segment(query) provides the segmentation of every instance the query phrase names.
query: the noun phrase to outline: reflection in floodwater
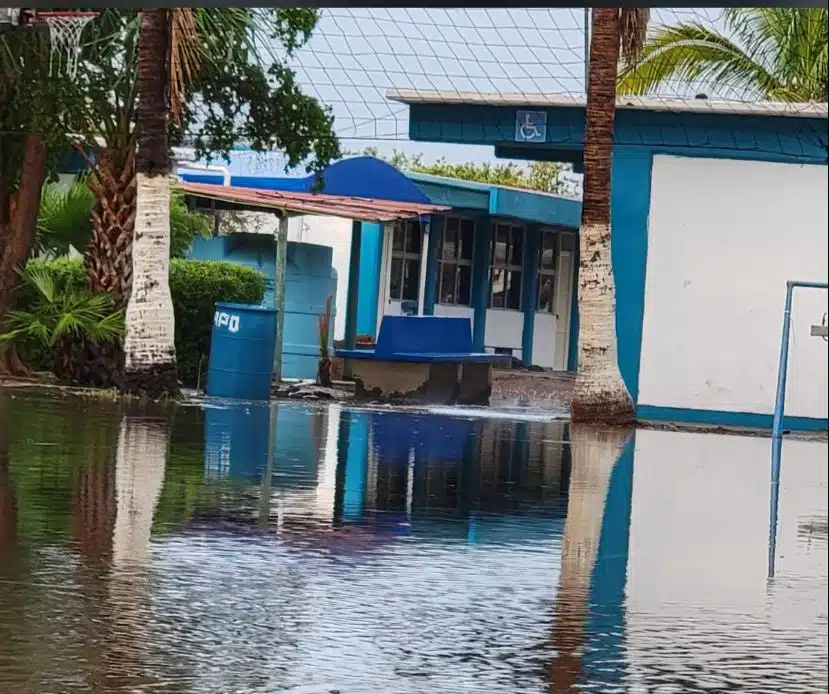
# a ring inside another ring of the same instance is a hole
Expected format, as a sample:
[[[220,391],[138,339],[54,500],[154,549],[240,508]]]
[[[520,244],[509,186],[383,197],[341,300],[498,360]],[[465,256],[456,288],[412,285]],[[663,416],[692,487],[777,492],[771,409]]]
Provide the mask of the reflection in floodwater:
[[[57,401],[30,395],[9,400],[0,392],[0,687],[3,694],[40,694],[47,691],[118,692],[416,694],[431,692],[530,694],[567,692],[820,691],[826,682],[826,448],[788,447],[781,493],[778,579],[770,589],[765,584],[768,479],[759,439],[597,431],[551,422],[293,405],[179,408],[174,412],[125,409],[102,403]]]

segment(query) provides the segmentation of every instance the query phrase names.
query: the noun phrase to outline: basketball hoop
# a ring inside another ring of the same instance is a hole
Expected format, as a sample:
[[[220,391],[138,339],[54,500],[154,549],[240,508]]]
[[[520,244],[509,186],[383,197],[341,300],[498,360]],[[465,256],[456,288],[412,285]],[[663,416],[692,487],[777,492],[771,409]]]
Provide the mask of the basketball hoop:
[[[83,30],[90,21],[97,16],[97,12],[39,12],[35,11],[33,21],[45,23],[49,32],[50,42],[50,73],[55,76],[62,68],[67,77],[74,78],[76,74],[81,51],[81,38]]]

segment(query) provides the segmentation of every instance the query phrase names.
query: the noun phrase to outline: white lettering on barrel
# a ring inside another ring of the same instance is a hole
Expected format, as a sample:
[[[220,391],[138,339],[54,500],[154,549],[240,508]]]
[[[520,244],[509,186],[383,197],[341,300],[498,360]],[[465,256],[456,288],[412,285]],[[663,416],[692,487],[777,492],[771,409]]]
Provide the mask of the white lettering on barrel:
[[[238,332],[240,325],[240,317],[235,314],[230,314],[220,311],[216,311],[214,315],[214,325],[217,327],[227,327],[229,332],[234,333]]]

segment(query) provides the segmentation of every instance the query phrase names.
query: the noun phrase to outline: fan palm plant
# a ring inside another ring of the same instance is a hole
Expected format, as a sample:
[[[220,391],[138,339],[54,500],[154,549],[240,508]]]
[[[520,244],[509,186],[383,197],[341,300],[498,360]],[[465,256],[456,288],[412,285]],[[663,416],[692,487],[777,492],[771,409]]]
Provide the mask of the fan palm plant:
[[[34,342],[53,352],[56,375],[63,380],[77,380],[78,361],[73,352],[88,339],[103,343],[119,340],[124,331],[124,313],[115,309],[111,295],[101,294],[94,295],[84,288],[72,285],[68,280],[60,279],[46,266],[28,266],[18,270],[22,290],[31,292],[34,297],[27,310],[14,310],[6,314],[5,321],[6,332],[0,335],[0,344]]]
[[[583,201],[580,231],[580,258],[578,300],[580,321],[577,374],[571,412],[573,421],[626,424],[635,420],[635,408],[618,366],[615,314],[615,287],[611,258],[611,222],[610,218],[611,172],[616,96],[616,83],[620,51],[627,62],[634,62],[644,43],[649,11],[643,8],[594,8],[593,13],[585,124]]]
[[[696,23],[685,23],[673,26],[658,26],[650,33],[637,64],[624,66],[620,73],[618,90],[622,93],[641,95],[651,93],[673,80],[699,85],[716,93],[748,100],[763,99],[788,102],[827,102],[827,8],[796,8],[730,8],[725,11],[725,31],[721,33],[711,27]]]

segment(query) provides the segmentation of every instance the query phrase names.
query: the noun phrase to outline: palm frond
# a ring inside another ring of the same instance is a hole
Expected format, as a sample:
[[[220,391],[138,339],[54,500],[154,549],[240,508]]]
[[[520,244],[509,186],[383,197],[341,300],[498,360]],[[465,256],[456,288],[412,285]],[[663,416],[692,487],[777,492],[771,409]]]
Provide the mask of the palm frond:
[[[84,181],[76,180],[66,188],[60,184],[50,183],[44,186],[38,212],[36,247],[38,253],[49,252],[55,255],[66,255],[72,247],[81,252],[87,245],[92,233],[91,213],[95,202],[94,196]]]
[[[650,93],[670,80],[679,80],[691,83],[705,81],[726,84],[743,92],[746,97],[755,96],[757,92],[775,90],[780,86],[775,77],[743,51],[737,44],[708,28],[698,24],[687,24],[676,26],[659,26],[651,34],[636,65],[625,64],[621,72],[618,87],[619,93],[640,95]]]
[[[169,81],[170,115],[175,123],[180,123],[184,112],[188,87],[193,83],[202,65],[202,57],[199,40],[199,34],[196,26],[193,9],[189,8],[174,8],[169,11],[170,22],[169,39],[169,57],[168,61]]]
[[[766,99],[795,102],[827,101],[827,10],[823,8],[731,8],[725,11],[726,31],[724,35],[696,23],[655,27],[649,36],[638,64],[624,64],[620,72],[618,89],[620,93],[639,94],[651,93],[670,80],[690,82],[719,91],[728,90],[730,96],[746,99]]]

